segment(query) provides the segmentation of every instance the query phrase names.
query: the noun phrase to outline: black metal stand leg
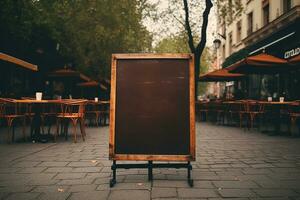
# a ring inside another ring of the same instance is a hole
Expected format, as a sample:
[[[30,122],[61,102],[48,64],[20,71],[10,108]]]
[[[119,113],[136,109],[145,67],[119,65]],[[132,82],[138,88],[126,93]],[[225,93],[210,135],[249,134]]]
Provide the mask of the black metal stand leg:
[[[113,177],[110,181],[110,187],[113,187],[116,183],[116,171],[117,165],[116,167],[116,162],[114,159],[113,164],[111,167],[111,168],[113,171]]]
[[[188,167],[187,165],[188,173],[188,183],[190,187],[193,187],[193,179],[191,179],[191,175],[192,165],[191,166],[190,162],[188,162]]]
[[[148,180],[151,181],[153,180],[153,165],[152,167],[153,161],[148,161]]]
[[[138,168],[138,169],[143,168],[143,169],[148,168],[148,179],[149,181],[153,181],[153,168],[177,168],[175,169],[183,168],[187,168],[187,180],[190,187],[193,187],[193,179],[191,178],[191,174],[192,166],[190,162],[184,163],[153,163],[153,161],[148,161],[148,163],[144,164],[117,164],[115,160],[114,160],[112,165],[111,168],[113,172],[113,176],[111,180],[110,181],[110,187],[113,187],[116,183],[116,172],[117,168],[123,169],[127,169]]]

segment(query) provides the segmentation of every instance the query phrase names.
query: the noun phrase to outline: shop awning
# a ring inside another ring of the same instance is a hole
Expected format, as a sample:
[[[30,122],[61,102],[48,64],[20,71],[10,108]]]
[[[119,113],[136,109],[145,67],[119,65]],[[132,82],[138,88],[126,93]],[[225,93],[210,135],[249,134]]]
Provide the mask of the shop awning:
[[[70,77],[79,79],[85,81],[90,81],[91,79],[83,74],[77,71],[76,71],[69,69],[60,69],[49,73],[48,76],[51,77],[59,78],[59,77],[61,78]]]
[[[96,81],[87,81],[89,82],[78,83],[77,86],[82,87],[91,87],[89,88],[94,87],[99,87],[104,90],[107,90],[107,87],[100,83]]]
[[[283,72],[289,69],[288,61],[283,59],[278,58],[274,56],[264,53],[263,53],[253,56],[249,56],[243,59],[228,67],[227,68],[230,73],[252,74],[272,74],[276,73]]]
[[[6,54],[0,52],[0,60],[3,60],[8,62],[13,63],[17,65],[21,66],[27,69],[34,71],[38,71],[38,66],[22,60]]]
[[[204,82],[220,82],[233,81],[238,80],[243,78],[244,76],[243,74],[231,73],[230,74],[226,68],[222,69],[216,70],[199,76],[199,81]]]

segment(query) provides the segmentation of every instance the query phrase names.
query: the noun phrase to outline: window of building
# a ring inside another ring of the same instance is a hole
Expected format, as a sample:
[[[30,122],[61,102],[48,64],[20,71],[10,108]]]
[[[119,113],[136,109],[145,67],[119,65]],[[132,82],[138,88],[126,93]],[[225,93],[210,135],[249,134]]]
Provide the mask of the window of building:
[[[222,61],[224,62],[226,57],[225,52],[225,44],[223,44],[222,47]]]
[[[284,13],[290,10],[291,8],[291,0],[282,0],[283,4],[283,13]]]
[[[241,20],[237,22],[237,43],[241,41],[241,34],[242,30],[241,32],[242,27],[241,24]]]
[[[232,32],[230,32],[228,36],[230,36],[227,38],[229,38],[228,42],[229,40],[229,46],[228,44],[229,50],[229,55],[231,55],[232,51],[232,41],[233,43],[232,38]]]
[[[247,17],[248,24],[247,35],[250,35],[253,31],[253,12],[252,12],[248,14]]]
[[[269,14],[270,16],[269,9],[269,4],[266,4],[263,8],[263,25],[265,25],[269,23]]]
[[[224,37],[226,35],[226,31],[225,22],[224,22],[221,27],[221,33]]]

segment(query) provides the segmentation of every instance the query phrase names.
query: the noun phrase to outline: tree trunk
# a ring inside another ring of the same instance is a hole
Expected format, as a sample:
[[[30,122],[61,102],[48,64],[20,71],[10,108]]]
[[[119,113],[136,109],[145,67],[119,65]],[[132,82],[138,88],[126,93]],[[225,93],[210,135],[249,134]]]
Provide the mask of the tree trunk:
[[[206,43],[206,34],[208,23],[208,17],[211,9],[213,5],[211,0],[205,0],[206,4],[205,3],[206,6],[202,16],[203,20],[201,30],[201,39],[197,46],[194,45],[194,40],[190,24],[189,17],[189,13],[188,0],[183,0],[184,5],[185,17],[185,28],[187,32],[188,38],[188,44],[192,53],[194,54],[195,72],[195,98],[197,101],[198,91],[198,82],[200,71],[200,59]]]
[[[198,84],[200,83],[198,83],[200,72],[200,65],[201,59],[200,61],[201,56],[201,52],[196,51],[194,54],[194,59],[195,59],[194,63],[195,73],[195,98],[197,101],[198,91]]]

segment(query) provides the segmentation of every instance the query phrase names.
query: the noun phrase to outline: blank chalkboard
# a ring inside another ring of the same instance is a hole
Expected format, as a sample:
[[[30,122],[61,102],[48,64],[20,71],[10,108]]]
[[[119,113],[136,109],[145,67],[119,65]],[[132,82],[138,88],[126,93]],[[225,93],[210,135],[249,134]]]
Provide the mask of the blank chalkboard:
[[[110,159],[119,160],[194,160],[195,156],[194,100],[194,82],[193,57],[189,54],[114,54],[112,57],[112,64],[110,130]]]

